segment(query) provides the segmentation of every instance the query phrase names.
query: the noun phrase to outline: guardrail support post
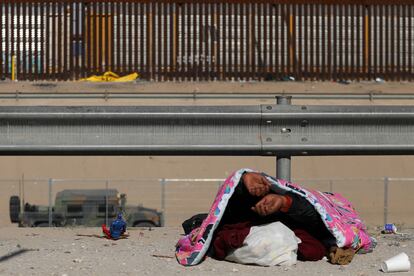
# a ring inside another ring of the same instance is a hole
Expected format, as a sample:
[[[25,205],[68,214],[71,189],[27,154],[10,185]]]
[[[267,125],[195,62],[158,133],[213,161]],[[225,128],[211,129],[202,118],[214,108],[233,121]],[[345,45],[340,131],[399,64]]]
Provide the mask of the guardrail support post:
[[[48,182],[48,186],[49,192],[48,190],[49,195],[48,204],[48,226],[51,227],[52,227],[52,219],[53,221],[52,212],[52,186],[53,180],[50,178]]]
[[[287,156],[277,156],[276,163],[276,178],[281,179],[283,179],[289,181],[291,180],[291,156],[285,155]],[[291,96],[278,96],[276,97],[277,101],[277,105],[290,105],[291,103]]]

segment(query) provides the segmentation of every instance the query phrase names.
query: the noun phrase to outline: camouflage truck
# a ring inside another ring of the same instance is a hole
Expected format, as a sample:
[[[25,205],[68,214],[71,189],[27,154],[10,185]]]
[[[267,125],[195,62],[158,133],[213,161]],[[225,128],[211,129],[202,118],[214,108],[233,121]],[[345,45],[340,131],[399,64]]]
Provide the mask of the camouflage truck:
[[[163,213],[154,209],[146,208],[141,205],[135,206],[130,206],[126,205],[126,194],[119,194],[116,189],[91,189],[87,190],[80,189],[76,190],[64,190],[56,193],[55,206],[52,206],[52,225],[56,227],[71,226],[79,225],[97,227],[105,223],[108,217],[108,225],[114,220],[119,212],[122,212],[129,227],[162,227],[164,222]],[[21,202],[19,196],[10,196],[10,219],[12,223],[17,223],[21,227],[44,227],[49,225],[49,207],[25,203],[21,212]]]

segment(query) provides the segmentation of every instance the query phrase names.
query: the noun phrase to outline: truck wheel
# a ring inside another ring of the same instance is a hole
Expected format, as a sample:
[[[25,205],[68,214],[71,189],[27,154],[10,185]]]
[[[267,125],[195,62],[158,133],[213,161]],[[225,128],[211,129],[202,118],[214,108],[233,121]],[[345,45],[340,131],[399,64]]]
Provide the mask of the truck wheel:
[[[155,225],[153,223],[149,222],[138,222],[134,224],[133,227],[155,227]]]
[[[16,223],[19,222],[20,206],[20,200],[19,196],[11,196],[9,202],[9,209],[10,219],[12,223]]]

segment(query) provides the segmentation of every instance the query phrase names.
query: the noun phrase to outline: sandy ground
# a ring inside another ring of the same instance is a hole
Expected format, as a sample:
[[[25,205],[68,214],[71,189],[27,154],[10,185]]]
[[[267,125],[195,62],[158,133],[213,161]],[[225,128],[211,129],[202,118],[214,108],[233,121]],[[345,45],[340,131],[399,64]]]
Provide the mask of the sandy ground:
[[[103,82],[97,83],[76,81],[78,82],[71,82],[41,81],[34,82],[24,81],[10,82],[12,81],[0,81],[0,93],[22,93],[26,92],[39,93],[51,92],[62,93],[72,92],[87,93],[103,93],[107,92],[116,93],[122,93],[129,92],[133,93],[152,92],[175,93],[173,92],[190,93],[206,92],[217,93],[223,92],[228,93],[236,92],[239,93],[307,93],[317,92],[326,93],[412,93],[414,85],[412,82],[387,82],[379,83],[372,81],[351,82],[346,85],[340,83],[328,81],[326,82],[310,81],[298,82],[264,82],[248,81],[208,82],[151,82],[139,80],[135,82],[121,83],[107,83]]]
[[[366,255],[356,255],[352,263],[346,266],[332,265],[323,260],[316,262],[299,262],[291,267],[263,267],[243,265],[208,258],[198,266],[190,267],[183,267],[176,262],[174,255],[175,244],[182,233],[182,229],[169,227],[152,229],[129,229],[130,237],[124,240],[112,241],[88,235],[101,235],[99,228],[47,229],[21,229],[6,227],[0,229],[0,275],[147,275],[250,275],[254,274],[267,275],[324,275],[348,275],[365,276],[382,274],[379,267],[382,261],[404,251],[413,261],[414,253],[414,229],[405,229],[406,236],[372,234],[378,238],[378,245],[374,252]],[[388,275],[413,275],[413,268],[410,272],[398,273],[392,273]]]

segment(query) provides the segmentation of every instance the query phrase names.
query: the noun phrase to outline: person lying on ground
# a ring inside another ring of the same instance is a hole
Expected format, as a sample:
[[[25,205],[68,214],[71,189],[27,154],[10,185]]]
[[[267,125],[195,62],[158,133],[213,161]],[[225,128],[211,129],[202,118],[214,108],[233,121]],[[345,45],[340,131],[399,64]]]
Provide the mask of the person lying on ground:
[[[275,179],[265,174],[246,169],[240,169],[230,175],[219,189],[208,213],[194,216],[183,223],[185,235],[180,238],[176,245],[176,256],[179,263],[185,266],[192,266],[200,263],[206,255],[218,258],[221,253],[227,259],[236,261],[234,254],[241,252],[252,254],[253,258],[260,257],[255,255],[256,249],[269,256],[281,248],[281,244],[273,249],[266,249],[267,244],[271,245],[281,241],[292,240],[288,255],[297,252],[300,260],[301,245],[308,245],[308,250],[321,247],[312,245],[302,234],[321,245],[322,249],[316,259],[319,259],[328,252],[331,263],[342,264],[349,263],[356,251],[361,254],[372,252],[378,242],[368,234],[366,227],[351,203],[340,194],[316,191],[281,179]],[[261,260],[247,258],[246,262],[267,265]],[[316,255],[309,256],[305,249],[303,253],[306,260],[312,260]],[[281,260],[273,259],[268,262],[275,266]],[[303,243],[295,244],[295,235],[301,239]],[[261,246],[255,246],[255,241],[261,241]],[[232,230],[237,228],[238,234]],[[235,249],[228,254],[229,249]],[[216,244],[219,250],[215,251]]]
[[[261,225],[277,221],[281,222],[291,229],[303,242],[299,244],[298,253],[299,260],[310,261],[321,260],[326,254],[332,263],[345,264],[350,262],[355,252],[351,250],[338,249],[335,244],[335,239],[324,224],[319,214],[311,204],[304,198],[292,192],[284,192],[284,194],[278,194],[271,190],[271,185],[264,175],[259,173],[245,172],[241,178],[242,183],[236,187],[235,191],[230,200],[222,219],[216,235],[220,239],[213,242],[216,253],[216,257],[223,259],[223,254],[229,249],[233,249],[235,244],[241,247],[243,239],[248,233],[245,229],[241,229],[241,226],[248,227],[255,225]],[[232,246],[227,246],[225,242],[230,241],[230,237],[233,237]],[[234,242],[234,235],[239,235],[237,240],[240,243]],[[222,232],[224,228],[226,232]]]

